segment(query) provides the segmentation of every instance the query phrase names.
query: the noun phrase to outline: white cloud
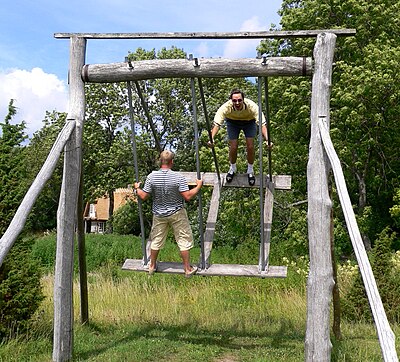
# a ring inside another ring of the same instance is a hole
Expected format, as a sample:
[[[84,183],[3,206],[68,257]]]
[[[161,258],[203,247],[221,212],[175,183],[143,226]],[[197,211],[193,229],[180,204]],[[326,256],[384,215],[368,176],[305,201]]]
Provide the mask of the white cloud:
[[[19,123],[25,120],[27,129],[26,130],[29,136],[42,127],[42,122],[45,117],[46,111],[51,111],[55,110],[61,112],[67,112],[68,96],[67,88],[64,81],[58,79],[56,75],[46,73],[40,68],[33,68],[31,71],[15,69],[5,72],[0,71],[0,122],[3,122],[7,114],[9,101],[15,99],[14,105],[17,107],[17,114],[13,118],[12,123]]]
[[[256,57],[256,49],[259,44],[261,39],[231,39],[227,41],[224,51],[223,58],[229,58]],[[240,29],[241,32],[261,31],[265,31],[267,28],[266,24],[261,24],[258,16],[253,16],[253,17],[243,22],[243,23]]]

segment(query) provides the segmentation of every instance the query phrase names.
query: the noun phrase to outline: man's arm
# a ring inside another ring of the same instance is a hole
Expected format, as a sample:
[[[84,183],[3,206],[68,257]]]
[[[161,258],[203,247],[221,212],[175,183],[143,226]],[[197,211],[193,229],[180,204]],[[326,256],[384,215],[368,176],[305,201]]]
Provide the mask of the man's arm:
[[[213,148],[214,144],[214,138],[215,136],[218,132],[221,126],[225,120],[225,118],[227,110],[227,103],[224,103],[224,104],[220,106],[216,113],[214,117],[213,123],[213,127],[211,131],[211,138],[213,139],[208,141],[208,146]]]
[[[190,201],[193,197],[197,195],[201,188],[203,183],[203,180],[196,180],[196,187],[186,191],[181,192],[181,194],[185,201]]]
[[[148,199],[150,196],[150,194],[146,192],[139,188],[141,182],[135,182],[134,185],[134,194],[135,194],[139,197],[144,201]]]
[[[264,136],[265,140],[266,141],[269,148],[272,149],[273,145],[273,144],[271,141],[269,144],[268,139],[268,137],[267,128],[265,124],[263,124],[262,127],[262,135]]]
[[[217,133],[218,133],[220,126],[218,124],[214,124],[214,125],[211,131],[211,140],[208,141],[208,145],[209,147],[213,147],[214,145],[214,138]]]

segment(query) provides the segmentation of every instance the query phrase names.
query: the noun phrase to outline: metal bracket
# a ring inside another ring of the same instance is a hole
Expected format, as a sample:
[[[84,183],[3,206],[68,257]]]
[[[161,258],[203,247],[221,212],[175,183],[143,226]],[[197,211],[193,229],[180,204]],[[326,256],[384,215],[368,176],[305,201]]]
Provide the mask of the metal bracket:
[[[193,58],[193,54],[189,54],[188,60],[193,61],[194,61],[194,62],[193,66],[196,67],[200,67],[200,65],[198,61],[198,60],[197,56],[196,58]]]
[[[132,63],[130,59],[127,58],[129,57],[125,57],[125,62],[127,62],[129,67],[129,69],[133,70],[134,68]]]

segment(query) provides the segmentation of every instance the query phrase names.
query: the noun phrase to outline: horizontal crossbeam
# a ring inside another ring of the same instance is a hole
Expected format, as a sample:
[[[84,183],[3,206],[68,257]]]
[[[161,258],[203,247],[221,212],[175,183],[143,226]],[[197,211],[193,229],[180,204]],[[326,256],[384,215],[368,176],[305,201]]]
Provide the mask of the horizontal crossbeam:
[[[287,275],[287,266],[269,266],[267,271],[259,271],[258,265],[223,264],[211,264],[208,269],[198,271],[195,275],[204,276],[222,276],[245,277],[270,278],[285,278]],[[157,262],[157,272],[161,273],[178,274],[184,274],[182,263],[174,262]],[[127,270],[139,272],[148,272],[148,268],[143,265],[143,261],[140,259],[127,259],[122,267],[123,270]]]
[[[132,33],[55,33],[53,37],[60,39],[75,37],[79,37],[89,39],[251,39],[276,38],[315,37],[322,33],[333,33],[339,36],[353,36],[357,33],[355,29],[323,29],[319,30],[308,30],[286,31],[265,31],[243,32],[172,32],[162,33],[154,32]]]
[[[86,64],[82,70],[82,78],[84,82],[95,83],[100,83],[130,81],[149,79],[176,78],[217,78],[236,77],[259,76],[304,76],[311,75],[313,67],[311,57],[265,57],[261,59],[257,58],[243,58],[239,59],[217,58],[171,59],[142,60],[125,62],[102,64]]]

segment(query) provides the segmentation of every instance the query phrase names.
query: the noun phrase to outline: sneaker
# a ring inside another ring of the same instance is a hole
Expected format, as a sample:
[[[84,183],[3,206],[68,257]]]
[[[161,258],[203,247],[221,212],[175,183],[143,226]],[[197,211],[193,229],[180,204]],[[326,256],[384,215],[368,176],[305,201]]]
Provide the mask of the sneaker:
[[[186,278],[190,278],[192,276],[197,273],[198,269],[198,267],[196,266],[192,266],[192,267],[191,271],[187,272],[185,272],[185,276]]]
[[[226,180],[228,183],[232,182],[233,178],[235,173],[234,172],[230,170],[227,174],[226,176]]]
[[[248,176],[248,182],[250,186],[254,186],[255,182],[255,177],[253,173],[249,173]]]

